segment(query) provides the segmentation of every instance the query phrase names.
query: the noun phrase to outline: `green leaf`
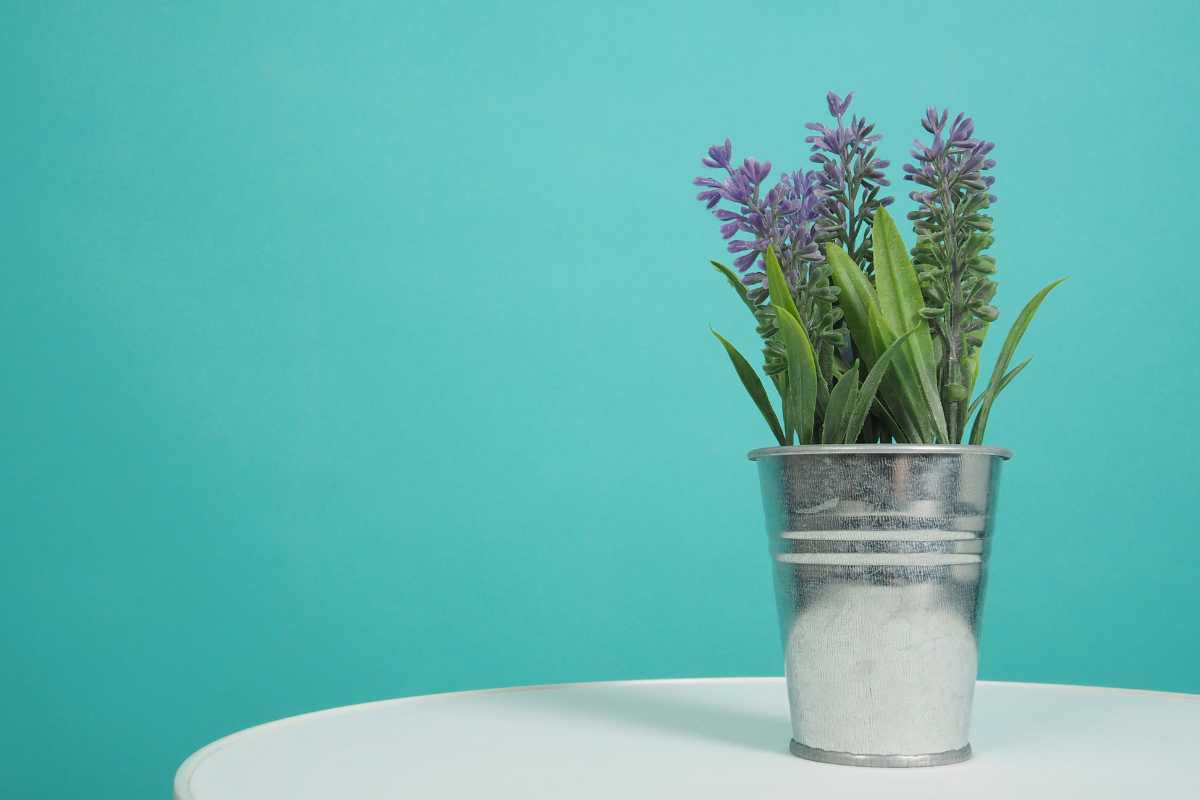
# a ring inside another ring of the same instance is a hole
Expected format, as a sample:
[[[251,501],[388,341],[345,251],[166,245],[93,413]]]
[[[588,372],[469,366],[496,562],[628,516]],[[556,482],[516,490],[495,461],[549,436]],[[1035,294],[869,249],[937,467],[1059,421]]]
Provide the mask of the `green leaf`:
[[[828,386],[828,382],[824,371],[821,366],[820,357],[814,348],[814,362],[816,369],[816,375],[817,407],[822,415],[826,414],[826,410],[830,397],[830,392]]]
[[[975,411],[987,396],[998,396],[1007,386],[1032,361],[1032,356],[1013,369],[1008,372],[1001,381],[993,394],[990,387],[978,395],[968,408],[965,416],[969,419],[970,415]]]
[[[963,359],[963,363],[964,373],[967,379],[968,393],[972,393],[978,377],[980,356],[982,353],[982,342],[986,340],[986,336],[990,327],[990,324],[984,324],[980,330],[974,332],[972,335],[976,336],[981,340],[981,344],[974,354]]]
[[[875,291],[867,277],[859,267],[841,247],[831,243],[826,245],[826,258],[832,269],[832,277],[840,291],[838,302],[844,313],[847,326],[855,346],[869,367],[873,363],[878,352],[874,350],[870,326],[870,307],[879,308]]]
[[[859,376],[858,364],[856,360],[852,367],[843,374],[830,393],[823,422],[821,440],[822,444],[837,444],[843,441],[848,411],[855,403],[858,394]]]
[[[942,442],[948,442],[949,436],[936,378],[936,364],[933,357],[933,344],[928,325],[919,313],[925,305],[916,272],[909,258],[908,251],[894,222],[884,208],[880,207],[876,210],[872,231],[876,286],[879,306],[884,320],[892,331],[907,331],[919,325],[918,330],[905,342],[902,360],[908,362],[920,393],[936,432]]]
[[[971,430],[970,443],[978,445],[982,442],[992,406],[998,394],[1010,361],[1021,339],[1041,304],[1049,293],[1067,278],[1061,278],[1044,287],[1029,301],[1019,314],[1005,340],[990,379],[988,390],[981,404]]]
[[[800,427],[800,417],[802,385],[798,381],[793,385],[786,371],[777,375],[776,385],[781,397],[783,412],[783,425],[787,444],[791,445]]]
[[[982,343],[986,338],[991,323],[985,323],[980,330],[973,332],[972,336],[977,336],[981,341],[981,345],[972,355],[964,357],[962,361],[963,375],[966,381],[967,397],[974,393],[980,366],[980,358],[982,354]],[[968,409],[959,404],[960,411],[959,430],[966,431],[966,423],[974,408]]]
[[[899,425],[899,430],[905,440],[911,443],[929,443],[934,440],[935,428],[916,369],[905,352],[892,356],[893,372],[885,376],[881,388],[884,402]],[[900,338],[894,334],[880,313],[872,310],[870,314],[871,331],[875,350],[881,354]]]
[[[815,352],[801,322],[801,318],[785,276],[773,248],[769,247],[764,257],[771,304],[775,307],[778,318],[788,317],[797,325],[803,344],[795,336],[783,335],[789,361],[787,395],[792,400],[785,403],[784,415],[788,436],[794,429],[801,438],[801,443],[811,443],[816,403],[819,399],[823,408],[827,400],[828,388],[820,381]],[[800,359],[799,363],[807,364],[797,381],[792,364],[794,358]],[[811,383],[808,378],[810,368],[813,374]]]
[[[779,262],[772,247],[768,247],[765,256],[766,272],[768,279],[769,294],[772,305],[787,311],[798,321],[801,317],[796,306],[789,287]]]
[[[815,354],[810,341],[798,319],[791,312],[777,306],[777,320],[787,352],[788,372],[787,395],[785,399],[785,424],[789,418],[793,421],[790,427],[798,433],[798,444],[813,444],[817,391],[817,374]]]
[[[838,302],[843,311],[855,350],[862,355],[866,367],[872,367],[880,355],[896,337],[887,334],[875,289],[854,260],[838,245],[826,244],[826,258],[831,267],[833,280],[840,290]],[[918,410],[924,408],[921,394],[905,401],[899,377],[894,373],[884,379],[881,395],[886,395],[887,403],[878,397],[873,407],[898,441],[926,442],[932,434],[921,434],[921,427],[932,432],[932,422],[920,427],[909,410],[914,407]]]
[[[743,385],[763,416],[779,444],[784,447],[788,444],[774,410],[764,389],[762,382],[753,368],[731,343],[714,330],[709,329],[720,342],[725,349]]]
[[[711,261],[712,266],[725,277],[731,286],[739,296],[742,301],[749,309],[753,313],[755,310],[755,305],[748,295],[748,289],[730,268],[716,261]]]
[[[858,438],[881,383],[887,372],[889,365],[905,342],[918,329],[914,327],[891,343],[872,367],[858,392],[857,397],[847,416],[843,443],[853,444]]]

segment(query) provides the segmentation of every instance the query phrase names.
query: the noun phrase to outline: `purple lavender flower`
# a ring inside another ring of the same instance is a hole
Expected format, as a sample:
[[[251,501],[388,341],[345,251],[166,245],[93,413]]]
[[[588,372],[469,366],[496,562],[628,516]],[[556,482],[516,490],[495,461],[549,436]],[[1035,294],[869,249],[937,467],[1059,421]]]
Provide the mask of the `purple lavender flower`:
[[[743,275],[742,282],[752,289],[757,303],[766,297],[765,278],[761,260],[768,247],[773,247],[794,288],[802,280],[806,265],[823,261],[823,256],[814,238],[815,222],[825,203],[811,172],[783,173],[775,185],[764,193],[764,183],[771,171],[771,163],[747,158],[738,167],[733,164],[731,143],[727,138],[723,144],[710,147],[702,163],[709,168],[723,170],[725,178],[697,177],[693,183],[703,189],[698,196],[722,223],[720,230],[730,253],[737,254],[734,265]],[[730,203],[735,207],[717,207],[723,201]],[[734,238],[743,233],[748,238]]]
[[[848,108],[853,98],[853,92],[848,93],[844,99],[838,97],[833,91],[828,91],[826,98],[830,114],[836,118],[840,119]]]
[[[933,137],[928,145],[916,140],[911,154],[917,163],[903,165],[905,179],[926,187],[929,191],[913,191],[909,196],[922,206],[918,211],[910,212],[909,219],[921,220],[933,214],[938,207],[948,207],[970,199],[978,202],[985,198],[988,205],[996,203],[996,196],[988,192],[995,178],[982,174],[996,165],[988,156],[994,147],[993,143],[973,138],[974,124],[971,118],[958,114],[947,132],[946,127],[948,112],[943,110],[940,114],[932,106],[926,112],[921,124]]]
[[[814,132],[805,139],[811,146],[811,160],[820,166],[815,173],[824,199],[821,217],[816,229],[816,237],[819,242],[838,242],[867,273],[872,272],[871,227],[875,210],[893,202],[893,197],[879,197],[880,188],[891,185],[883,171],[891,162],[876,157],[876,144],[882,137],[874,132],[874,125],[855,115],[846,123],[845,116],[853,98],[852,92],[842,98],[830,91],[826,98],[830,115],[835,119],[836,126],[832,128],[818,122],[807,123],[805,127]]]

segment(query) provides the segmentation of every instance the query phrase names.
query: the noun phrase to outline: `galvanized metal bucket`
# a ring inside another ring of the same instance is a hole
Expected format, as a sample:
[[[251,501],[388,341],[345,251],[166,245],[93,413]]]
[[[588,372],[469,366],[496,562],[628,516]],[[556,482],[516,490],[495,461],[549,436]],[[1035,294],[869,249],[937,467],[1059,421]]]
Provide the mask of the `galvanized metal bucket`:
[[[748,455],[759,467],[781,629],[793,733],[791,752],[804,758],[837,764],[895,767],[931,766],[959,762],[969,757],[968,726],[977,671],[979,635],[987,561],[1001,462],[1012,456],[1007,450],[975,446],[921,445],[845,445],[757,449]]]

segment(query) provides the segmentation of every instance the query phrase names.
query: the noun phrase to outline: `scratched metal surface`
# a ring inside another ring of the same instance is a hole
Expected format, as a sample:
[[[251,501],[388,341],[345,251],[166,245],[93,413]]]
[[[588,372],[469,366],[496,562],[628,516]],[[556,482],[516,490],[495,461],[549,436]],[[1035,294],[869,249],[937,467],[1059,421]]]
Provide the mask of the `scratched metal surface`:
[[[774,448],[751,452],[759,467],[770,552],[772,559],[796,754],[812,759],[869,766],[930,766],[969,758],[968,728],[978,662],[979,631],[1000,463],[1011,455],[999,449],[961,446],[865,446]]]

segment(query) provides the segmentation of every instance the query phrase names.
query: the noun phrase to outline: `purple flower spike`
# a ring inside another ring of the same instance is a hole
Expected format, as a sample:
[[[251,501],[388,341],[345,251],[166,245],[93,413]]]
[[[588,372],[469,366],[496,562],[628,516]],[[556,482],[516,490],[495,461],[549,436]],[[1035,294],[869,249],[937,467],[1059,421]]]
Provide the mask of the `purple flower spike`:
[[[693,183],[704,189],[698,196],[722,223],[720,231],[731,254],[737,254],[734,264],[758,303],[766,297],[763,255],[770,246],[774,248],[786,273],[794,278],[804,272],[808,263],[824,261],[814,238],[816,220],[824,206],[818,182],[810,172],[783,173],[774,186],[764,189],[764,183],[772,171],[772,163],[751,158],[744,159],[740,166],[734,166],[731,142],[727,139],[723,144],[710,147],[701,162],[709,168],[723,171],[723,178],[699,177]],[[723,201],[733,207],[718,207]]]
[[[939,339],[942,358],[940,369],[942,387],[961,386],[969,394],[974,375],[963,364],[977,356],[986,326],[996,319],[997,311],[990,301],[997,288],[991,276],[996,272],[996,260],[984,252],[992,245],[993,221],[986,211],[997,200],[989,191],[994,178],[983,173],[996,165],[989,156],[994,144],[975,138],[974,120],[960,113],[947,126],[948,112],[929,108],[921,124],[932,137],[930,143],[914,142],[913,163],[904,165],[905,179],[922,187],[909,194],[919,207],[908,215],[918,239],[911,253],[926,304],[921,314],[931,321],[931,330]],[[943,403],[950,441],[959,441],[970,410],[959,396],[945,395]]]
[[[853,98],[853,91],[842,98],[830,91],[827,98],[828,109],[836,124],[833,129],[819,122],[808,122],[805,127],[814,132],[804,140],[811,145],[811,161],[820,167],[815,173],[824,201],[818,228],[818,241],[839,243],[866,272],[872,271],[871,228],[875,209],[890,204],[894,198],[878,196],[882,188],[891,185],[884,172],[891,162],[876,157],[876,144],[882,137],[874,132],[874,125],[854,115],[847,123],[844,118]]]
[[[916,164],[904,164],[905,179],[926,187],[932,191],[915,191],[909,194],[921,207],[909,215],[916,223],[919,236],[923,231],[922,223],[934,217],[939,207],[955,207],[967,204],[987,206],[996,201],[987,191],[994,179],[983,174],[997,163],[988,157],[995,145],[991,142],[974,139],[974,121],[960,112],[947,128],[948,112],[931,107],[926,112],[921,124],[933,137],[928,145],[915,140],[911,154]]]

